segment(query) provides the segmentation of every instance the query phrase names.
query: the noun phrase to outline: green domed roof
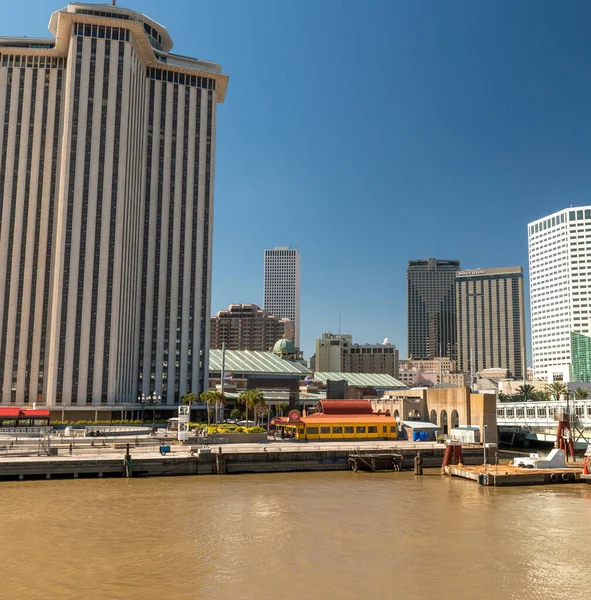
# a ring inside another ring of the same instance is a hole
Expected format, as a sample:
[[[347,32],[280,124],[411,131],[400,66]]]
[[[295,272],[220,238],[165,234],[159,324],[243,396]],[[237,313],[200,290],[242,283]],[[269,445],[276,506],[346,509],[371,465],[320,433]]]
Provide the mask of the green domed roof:
[[[297,350],[295,345],[293,341],[288,339],[282,338],[276,342],[273,348],[273,353],[278,354],[296,354]]]

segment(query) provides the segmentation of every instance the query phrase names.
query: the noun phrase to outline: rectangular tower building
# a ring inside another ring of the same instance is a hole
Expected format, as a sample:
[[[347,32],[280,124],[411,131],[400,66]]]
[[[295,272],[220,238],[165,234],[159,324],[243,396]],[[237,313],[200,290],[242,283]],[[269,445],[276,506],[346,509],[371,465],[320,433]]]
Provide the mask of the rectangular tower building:
[[[0,38],[0,398],[2,403],[41,403],[50,407],[111,405],[135,402],[139,394],[154,392],[170,405],[187,391],[201,392],[206,387],[209,331],[216,104],[224,101],[227,79],[217,64],[171,54],[172,40],[164,27],[139,12],[109,5],[72,3],[51,15],[49,26],[53,38]]]
[[[531,320],[533,365],[535,376],[548,381],[590,381],[589,365],[591,361],[590,351],[591,313],[591,205],[566,209],[532,222],[528,226]]]
[[[422,260],[410,260],[407,272],[408,348],[409,359],[430,359],[438,357],[456,358],[456,313],[455,282],[456,272],[460,270],[460,260],[441,260],[430,258]]]
[[[524,378],[525,358],[525,328],[523,267],[499,268],[467,270],[458,272],[456,278],[456,288],[458,363],[460,371],[476,374],[484,369],[496,368],[509,370],[513,377],[520,379]]]
[[[224,343],[227,350],[270,351],[278,340],[284,338],[293,340],[294,336],[293,323],[288,319],[282,319],[262,309],[254,304],[231,304],[227,310],[219,311],[216,316],[212,316],[210,320],[210,349],[222,349]]]
[[[264,267],[264,309],[269,312],[279,317],[289,319],[294,324],[295,336],[295,344],[299,349],[300,339],[300,256],[297,249],[284,247],[278,247],[265,250]]]

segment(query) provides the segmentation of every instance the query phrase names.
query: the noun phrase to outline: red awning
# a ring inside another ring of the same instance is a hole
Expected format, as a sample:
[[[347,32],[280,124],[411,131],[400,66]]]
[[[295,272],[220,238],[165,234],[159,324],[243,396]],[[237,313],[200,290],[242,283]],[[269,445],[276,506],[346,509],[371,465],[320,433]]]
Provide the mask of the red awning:
[[[0,418],[18,418],[20,414],[20,410],[19,408],[11,407],[10,408],[6,407],[0,407]]]
[[[23,415],[30,418],[46,418],[50,416],[50,411],[48,410],[30,409],[23,409],[22,412]]]

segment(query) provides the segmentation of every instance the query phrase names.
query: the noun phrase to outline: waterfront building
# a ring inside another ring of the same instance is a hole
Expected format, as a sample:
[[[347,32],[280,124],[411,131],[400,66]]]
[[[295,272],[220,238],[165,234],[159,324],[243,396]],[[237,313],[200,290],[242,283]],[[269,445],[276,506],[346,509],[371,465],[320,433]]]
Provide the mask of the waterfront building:
[[[361,344],[353,343],[352,334],[335,334],[328,332],[323,332],[322,337],[316,340],[315,370],[323,372],[372,373],[389,374],[397,379],[399,368],[399,351],[386,337],[383,343],[369,344]]]
[[[1,403],[96,409],[135,402],[140,394],[155,393],[170,406],[186,392],[207,390],[216,112],[216,103],[224,101],[228,78],[217,64],[170,53],[173,43],[167,29],[139,12],[109,5],[72,3],[52,14],[49,25],[52,38],[0,38],[0,233],[0,351]]]
[[[281,318],[287,318],[293,323],[295,331],[294,340],[298,348],[300,344],[300,256],[297,248],[277,247],[273,249],[266,249],[264,256],[264,309],[269,312]]]
[[[443,260],[429,258],[421,260],[410,260],[407,271],[408,343],[409,357],[413,359],[431,359],[435,357],[445,356],[452,359],[456,359],[456,318],[455,277],[460,268],[460,260]]]
[[[562,210],[528,224],[532,350],[535,378],[547,381],[591,381],[590,373],[585,365],[591,364],[591,345],[587,341],[591,334],[591,206],[581,206]]]
[[[475,374],[486,369],[495,369],[508,370],[512,376],[518,379],[524,379],[526,362],[525,351],[525,320],[523,267],[507,267],[501,268],[478,269],[461,271],[456,274],[456,307],[458,371]]]
[[[215,349],[221,349],[224,343],[227,350],[268,351],[273,347],[276,341],[282,338],[293,339],[295,334],[293,323],[288,319],[282,319],[262,309],[254,304],[230,304],[227,310],[218,311],[217,315],[210,318],[210,348]]]
[[[374,413],[371,404],[368,400],[322,400],[317,403],[315,412],[308,415],[301,416],[296,413],[291,413],[286,417],[275,417],[271,423],[281,432],[302,440],[381,439],[398,439],[398,422],[390,416],[382,413]]]
[[[419,388],[407,390],[387,390],[380,398],[371,401],[374,411],[389,411],[392,416],[403,421],[409,418],[421,420],[427,420],[440,427],[442,433],[446,435],[453,429],[459,426],[479,427],[481,441],[486,436],[487,442],[497,443],[496,398],[496,393],[472,393],[469,387],[449,386],[443,387]]]

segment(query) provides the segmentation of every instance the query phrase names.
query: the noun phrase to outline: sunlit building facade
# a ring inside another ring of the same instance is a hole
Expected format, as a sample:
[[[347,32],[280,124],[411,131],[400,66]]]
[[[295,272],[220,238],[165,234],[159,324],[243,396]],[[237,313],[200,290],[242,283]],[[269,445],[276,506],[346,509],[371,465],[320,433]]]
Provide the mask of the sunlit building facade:
[[[166,28],[140,13],[116,6],[72,3],[52,15],[49,25],[53,38],[0,38],[0,320],[0,349],[1,403],[25,404],[35,402],[51,406],[99,406],[135,402],[139,394],[156,392],[166,404],[174,404],[185,392],[207,390],[216,105],[224,100],[227,80],[219,65],[171,54],[172,42]]]

